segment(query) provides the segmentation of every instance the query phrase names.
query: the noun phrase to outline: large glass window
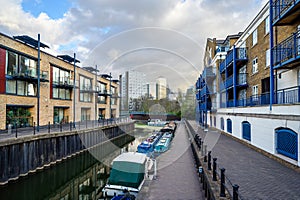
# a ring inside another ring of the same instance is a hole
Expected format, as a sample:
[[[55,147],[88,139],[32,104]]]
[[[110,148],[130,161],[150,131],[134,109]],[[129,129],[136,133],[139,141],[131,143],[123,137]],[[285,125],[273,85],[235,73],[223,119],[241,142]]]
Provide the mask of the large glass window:
[[[61,85],[66,84],[70,84],[70,71],[58,68],[59,67],[53,67],[53,84]]]
[[[87,78],[83,76],[80,76],[80,101],[85,102],[92,102],[92,97],[93,93],[91,93],[92,87],[92,79]]]
[[[59,88],[53,88],[53,98],[57,99],[70,100],[71,98],[71,89]]]
[[[6,93],[9,94],[15,94],[23,96],[36,96],[37,86],[36,84],[25,82],[27,81],[15,80],[8,80],[10,79],[6,80]]]
[[[18,70],[18,59],[17,54],[16,54],[12,52],[7,51],[7,55],[6,53],[7,59],[6,59],[7,61],[6,74],[11,76],[16,74]]]
[[[19,74],[23,76],[26,76],[37,77],[36,68],[37,70],[37,63],[36,61],[20,55],[19,58],[20,62],[19,69]]]
[[[16,80],[6,80],[6,93],[11,94],[16,94]]]

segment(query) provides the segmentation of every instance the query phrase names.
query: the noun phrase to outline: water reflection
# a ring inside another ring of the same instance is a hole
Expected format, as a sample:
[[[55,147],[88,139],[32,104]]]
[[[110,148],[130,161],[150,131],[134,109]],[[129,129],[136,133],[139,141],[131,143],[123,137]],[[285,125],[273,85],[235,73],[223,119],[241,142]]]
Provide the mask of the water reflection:
[[[118,155],[123,151],[136,151],[137,147],[153,130],[146,127],[137,127],[130,135],[136,138],[128,137],[122,139],[114,142],[120,148],[111,153],[107,156],[107,151],[100,148],[99,151],[104,152],[103,154],[105,157],[104,162],[100,162],[92,156],[88,151],[58,164],[42,171],[27,176],[11,182],[4,186],[0,186],[0,195],[1,199],[33,200],[50,199],[66,200],[77,199],[81,200],[98,199],[101,195],[101,190],[104,186],[107,180],[109,172],[109,166],[102,163],[110,163],[114,157]]]

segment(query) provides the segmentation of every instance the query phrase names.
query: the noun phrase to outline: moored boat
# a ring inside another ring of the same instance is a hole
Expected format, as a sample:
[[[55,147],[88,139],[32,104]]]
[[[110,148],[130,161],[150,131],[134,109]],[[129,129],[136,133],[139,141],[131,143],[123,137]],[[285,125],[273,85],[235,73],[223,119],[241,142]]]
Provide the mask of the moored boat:
[[[107,183],[103,189],[103,197],[107,197],[120,196],[124,195],[124,191],[127,191],[130,195],[137,196],[138,192],[140,191],[145,180],[149,175],[149,171],[153,168],[155,160],[153,160],[146,156],[145,154],[133,152],[126,152],[128,153],[123,153],[117,157],[113,160],[109,178]]]
[[[171,141],[173,137],[171,132],[165,132],[162,137],[161,137],[159,141],[155,146],[154,151],[157,152],[161,153],[167,151],[169,149],[171,142]]]
[[[156,132],[153,134],[140,144],[138,145],[137,150],[139,153],[143,153],[147,154],[153,152],[154,150],[155,145],[156,145],[160,138],[161,138],[162,134],[161,132]]]

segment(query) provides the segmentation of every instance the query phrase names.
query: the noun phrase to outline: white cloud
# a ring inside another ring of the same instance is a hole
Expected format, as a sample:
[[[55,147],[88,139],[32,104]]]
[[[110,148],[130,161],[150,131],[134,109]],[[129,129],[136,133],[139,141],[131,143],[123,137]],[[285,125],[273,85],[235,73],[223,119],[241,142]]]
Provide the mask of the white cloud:
[[[178,79],[184,79],[182,85],[188,86],[195,82],[202,64],[204,47],[207,37],[225,38],[229,34],[233,34],[243,30],[254,17],[267,0],[188,0],[184,1],[176,0],[135,0],[79,0],[72,4],[72,8],[64,14],[63,18],[55,20],[51,19],[48,14],[42,13],[36,18],[29,13],[24,12],[21,6],[21,0],[0,0],[0,31],[9,35],[18,35],[25,34],[35,38],[40,32],[42,41],[50,46],[53,52],[61,50],[65,53],[72,55],[76,50],[79,59],[87,65],[94,65],[103,66],[118,73],[130,66],[145,66],[139,68],[154,76],[164,73],[168,73],[170,84],[176,89],[180,82]],[[115,61],[112,66],[107,66],[114,59],[120,55],[124,55]],[[145,67],[149,63],[159,63],[163,65],[152,65]],[[152,28],[142,29],[145,27],[156,27]]]

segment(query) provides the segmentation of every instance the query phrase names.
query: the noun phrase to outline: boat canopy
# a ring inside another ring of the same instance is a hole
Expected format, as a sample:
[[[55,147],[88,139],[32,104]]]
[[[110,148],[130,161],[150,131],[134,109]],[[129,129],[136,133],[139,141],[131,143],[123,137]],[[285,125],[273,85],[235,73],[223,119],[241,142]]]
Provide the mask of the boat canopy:
[[[138,188],[144,179],[146,160],[146,155],[140,153],[131,152],[127,153],[124,153],[119,156],[115,159],[114,158],[113,164],[108,182],[108,184],[114,185],[118,185],[135,188]]]

